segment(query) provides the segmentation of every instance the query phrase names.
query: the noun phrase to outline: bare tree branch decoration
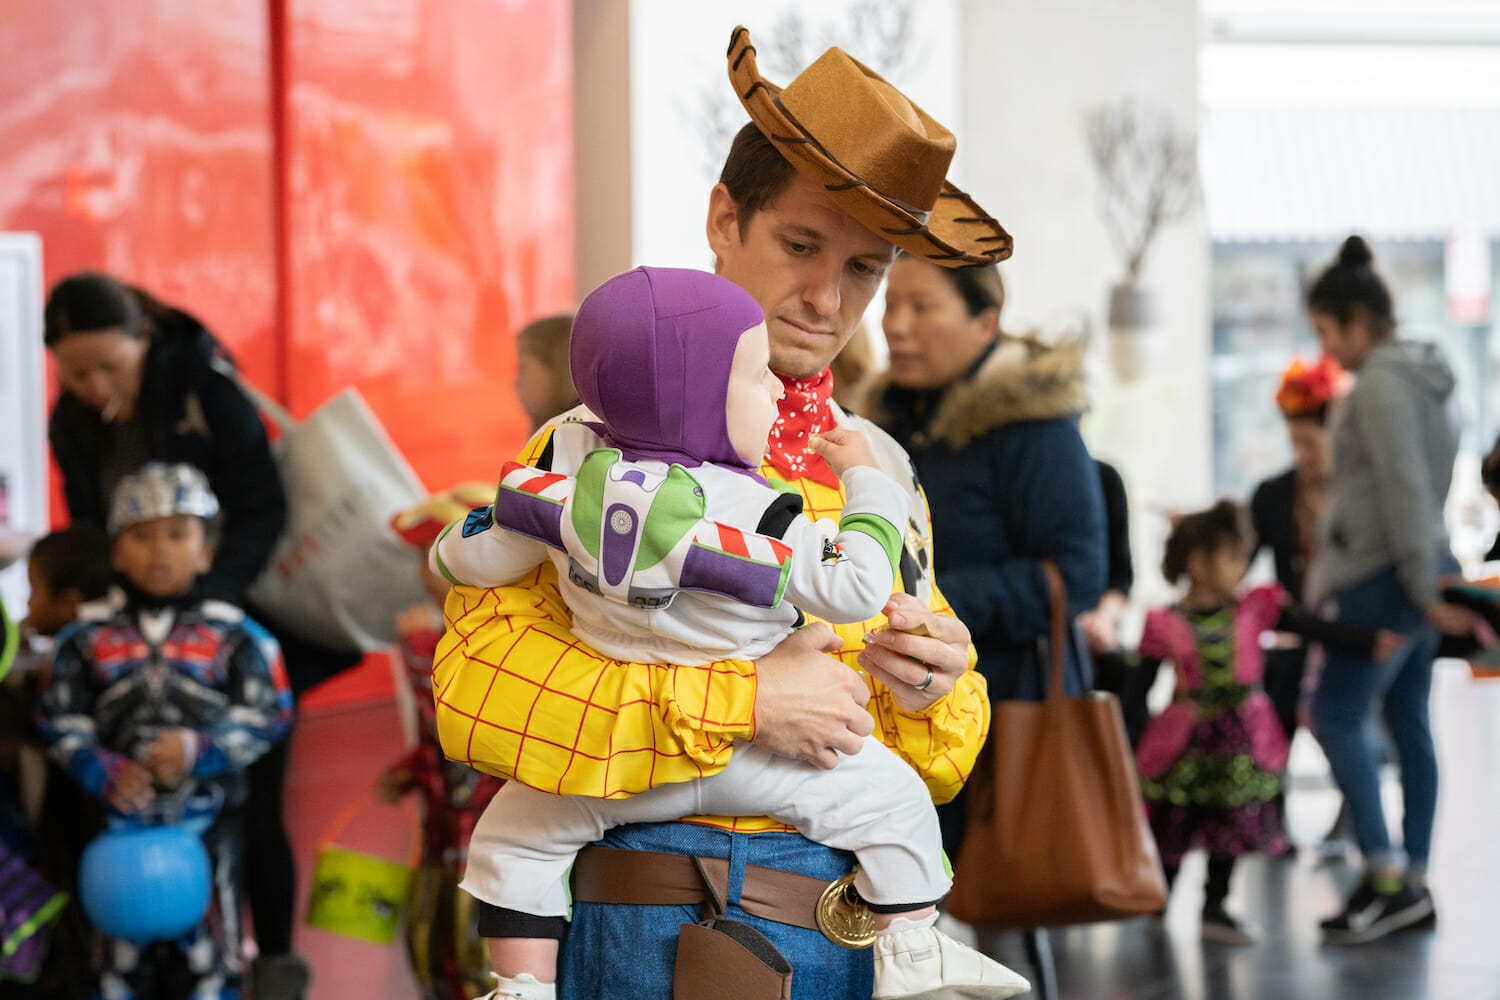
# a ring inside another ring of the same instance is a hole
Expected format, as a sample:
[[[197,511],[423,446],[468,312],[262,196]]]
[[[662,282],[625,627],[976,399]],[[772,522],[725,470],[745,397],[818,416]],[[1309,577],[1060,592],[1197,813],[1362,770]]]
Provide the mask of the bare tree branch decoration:
[[[1106,227],[1125,264],[1127,282],[1138,279],[1145,256],[1161,227],[1187,213],[1196,192],[1196,156],[1194,136],[1177,128],[1164,111],[1143,107],[1129,97],[1116,103],[1095,107],[1085,112],[1085,129],[1091,157],[1100,179],[1100,210]]]
[[[785,85],[828,48],[837,45],[889,80],[909,64],[920,65],[922,61],[914,35],[915,0],[856,0],[840,14],[813,25],[801,7],[787,7],[777,16],[764,36],[752,29],[757,49],[756,58],[767,78]],[[701,165],[707,179],[715,180],[734,135],[748,119],[736,97],[723,86],[722,77],[683,102],[680,107],[695,133],[702,136]]]

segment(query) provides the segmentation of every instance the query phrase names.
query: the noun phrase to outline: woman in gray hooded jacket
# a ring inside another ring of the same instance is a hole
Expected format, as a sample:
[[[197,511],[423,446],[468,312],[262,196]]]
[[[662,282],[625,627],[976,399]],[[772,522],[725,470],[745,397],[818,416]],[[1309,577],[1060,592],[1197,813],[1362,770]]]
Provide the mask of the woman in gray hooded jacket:
[[[1357,384],[1333,419],[1332,467],[1317,549],[1307,585],[1310,607],[1331,602],[1338,620],[1392,629],[1408,637],[1399,652],[1378,661],[1329,649],[1311,704],[1312,725],[1350,808],[1367,873],[1342,913],[1321,923],[1329,943],[1359,944],[1431,919],[1434,909],[1425,881],[1437,795],[1437,765],[1428,707],[1433,661],[1441,632],[1466,628],[1466,613],[1440,601],[1439,577],[1456,570],[1442,513],[1459,440],[1453,373],[1436,345],[1396,339],[1391,295],[1373,267],[1373,257],[1364,239],[1352,235],[1309,291],[1308,310],[1324,350],[1357,377]],[[1404,805],[1403,850],[1392,847],[1379,791],[1380,741],[1373,710],[1377,701],[1399,756]]]

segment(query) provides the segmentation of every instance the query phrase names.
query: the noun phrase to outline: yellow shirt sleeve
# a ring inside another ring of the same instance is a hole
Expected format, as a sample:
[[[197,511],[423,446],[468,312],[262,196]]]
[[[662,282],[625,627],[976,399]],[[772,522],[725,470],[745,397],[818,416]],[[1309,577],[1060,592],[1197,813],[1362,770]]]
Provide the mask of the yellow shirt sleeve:
[[[719,771],[728,761],[734,740],[754,738],[755,666],[749,661],[729,660],[698,667],[623,662],[604,657],[573,637],[550,560],[520,585],[496,588],[452,587],[444,610],[448,627],[435,655],[433,684],[440,741],[449,758],[544,791],[605,797],[634,794],[659,784],[688,780]],[[951,800],[967,777],[988,728],[989,706],[982,677],[973,668],[975,652],[970,646],[970,670],[950,694],[918,714],[900,710],[883,684],[868,677],[877,736],[917,769],[937,802]],[[842,505],[841,491],[802,480],[806,514],[814,519],[837,514]],[[839,657],[853,668],[866,630],[884,622],[836,626],[846,645]],[[747,831],[788,829],[768,819],[699,818],[700,822]],[[519,461],[534,463],[546,442],[546,431],[524,449]],[[953,613],[934,586],[928,604],[941,613]]]

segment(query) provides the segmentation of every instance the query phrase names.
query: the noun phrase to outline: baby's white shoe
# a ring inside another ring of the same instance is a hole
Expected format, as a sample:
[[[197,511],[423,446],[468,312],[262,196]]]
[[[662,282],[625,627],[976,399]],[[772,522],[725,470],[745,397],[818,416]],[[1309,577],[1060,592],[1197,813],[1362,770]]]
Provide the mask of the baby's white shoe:
[[[915,922],[898,916],[888,928],[878,932],[874,944],[874,1000],[998,1000],[1026,992],[1031,988],[1026,979],[998,962],[938,931],[935,926],[937,915],[933,914]]]
[[[491,972],[492,977],[496,982],[495,989],[476,1000],[556,1000],[556,983],[540,983],[534,976],[528,973],[520,973],[514,978],[503,977]]]

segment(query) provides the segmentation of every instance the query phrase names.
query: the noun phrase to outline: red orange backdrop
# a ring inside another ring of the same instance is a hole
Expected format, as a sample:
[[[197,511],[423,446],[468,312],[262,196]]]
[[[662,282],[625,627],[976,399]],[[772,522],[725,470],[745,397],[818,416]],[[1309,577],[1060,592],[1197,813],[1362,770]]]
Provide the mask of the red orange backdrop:
[[[0,227],[42,234],[48,283],[83,266],[109,270],[197,313],[235,351],[248,375],[303,415],[347,384],[359,387],[429,488],[493,475],[527,430],[513,392],[515,329],[536,316],[569,306],[573,293],[571,5],[550,0],[111,0],[0,3]]]

